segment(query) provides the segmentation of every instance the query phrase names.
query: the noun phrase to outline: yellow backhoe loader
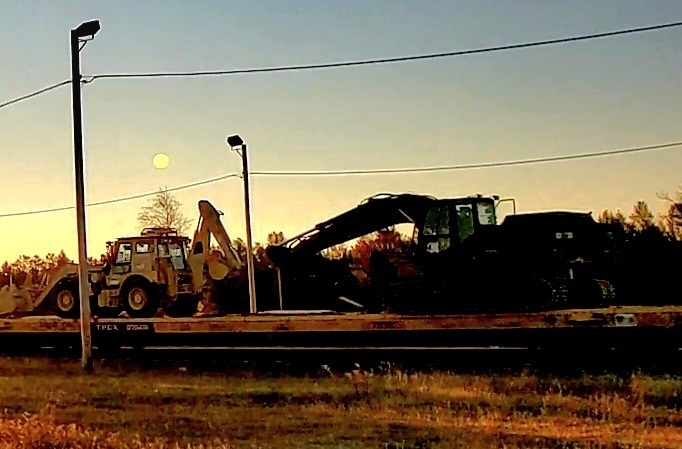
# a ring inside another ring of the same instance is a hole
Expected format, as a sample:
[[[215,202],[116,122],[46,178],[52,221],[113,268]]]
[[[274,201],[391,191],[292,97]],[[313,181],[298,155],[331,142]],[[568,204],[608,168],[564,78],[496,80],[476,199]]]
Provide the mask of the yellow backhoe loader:
[[[209,201],[202,200],[198,203],[199,221],[192,240],[169,228],[144,228],[139,236],[123,237],[107,243],[107,252],[102,266],[89,266],[90,303],[93,315],[100,316],[125,314],[137,318],[150,317],[164,313],[171,316],[210,315],[224,309],[224,303],[238,300],[238,294],[231,295],[229,289],[236,291],[245,278],[244,266],[220,219],[221,214]],[[0,290],[0,315],[56,315],[66,318],[77,318],[79,313],[78,264],[69,264],[63,267],[46,272],[38,284],[9,285]],[[215,237],[219,249],[211,248],[211,234]]]

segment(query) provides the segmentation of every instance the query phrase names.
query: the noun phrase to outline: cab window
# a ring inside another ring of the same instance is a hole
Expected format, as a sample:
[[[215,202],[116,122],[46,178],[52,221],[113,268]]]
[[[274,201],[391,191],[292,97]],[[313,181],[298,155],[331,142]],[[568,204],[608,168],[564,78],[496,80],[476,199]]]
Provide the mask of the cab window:
[[[116,259],[116,264],[123,264],[130,263],[132,258],[132,243],[119,243]]]
[[[169,246],[169,250],[171,258],[171,261],[175,269],[181,270],[185,268],[184,259],[184,254],[183,247],[176,243],[171,243]]]
[[[159,257],[168,257],[169,255],[168,245],[165,243],[159,243],[157,247]]]
[[[493,203],[487,202],[477,202],[478,220],[479,224],[484,225],[495,225],[496,223],[495,207]]]
[[[138,254],[143,254],[152,252],[152,245],[148,242],[136,242],[135,247],[135,252]]]
[[[459,238],[461,242],[470,235],[474,233],[474,219],[472,207],[471,205],[456,205],[457,220],[459,232]]]
[[[432,207],[427,213],[424,228],[423,235],[436,235],[439,222],[440,211],[440,207]]]
[[[427,252],[436,253],[446,250],[450,247],[450,218],[449,206],[432,207],[427,213],[423,234],[425,247]]]

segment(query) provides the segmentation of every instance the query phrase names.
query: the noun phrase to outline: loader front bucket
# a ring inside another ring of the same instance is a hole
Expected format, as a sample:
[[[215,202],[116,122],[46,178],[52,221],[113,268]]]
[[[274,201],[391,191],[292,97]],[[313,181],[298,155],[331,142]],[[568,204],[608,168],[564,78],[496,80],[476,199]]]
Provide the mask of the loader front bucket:
[[[4,286],[0,291],[0,316],[9,315],[15,313],[26,312],[30,311],[32,302],[28,291],[14,287]]]

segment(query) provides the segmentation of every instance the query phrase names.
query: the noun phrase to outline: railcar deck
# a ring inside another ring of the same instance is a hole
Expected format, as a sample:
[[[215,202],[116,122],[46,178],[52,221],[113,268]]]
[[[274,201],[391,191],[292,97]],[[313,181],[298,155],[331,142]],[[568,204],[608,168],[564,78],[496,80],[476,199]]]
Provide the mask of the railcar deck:
[[[583,310],[561,310],[536,313],[519,313],[456,315],[411,315],[286,311],[263,312],[253,315],[233,315],[213,317],[133,319],[129,318],[93,318],[91,327],[94,346],[120,346],[215,347],[253,349],[262,348],[311,349],[444,349],[496,347],[503,348],[544,348],[581,347],[589,349],[599,346],[609,348],[645,348],[653,345],[659,348],[682,348],[682,306],[658,307],[638,306]],[[80,346],[80,325],[77,319],[50,317],[26,317],[0,320],[0,346],[35,345],[51,346],[62,345]]]

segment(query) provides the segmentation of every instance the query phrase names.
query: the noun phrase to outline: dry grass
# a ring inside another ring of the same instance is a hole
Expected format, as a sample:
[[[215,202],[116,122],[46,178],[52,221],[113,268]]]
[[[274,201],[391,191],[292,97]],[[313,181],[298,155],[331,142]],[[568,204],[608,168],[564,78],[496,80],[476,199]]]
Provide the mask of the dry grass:
[[[545,378],[517,375],[485,377],[440,373],[404,375],[398,371],[380,375],[350,374],[328,377],[269,377],[251,373],[195,374],[178,371],[142,371],[98,366],[95,376],[81,373],[77,362],[60,362],[31,359],[0,359],[0,410],[5,412],[0,420],[0,447],[15,448],[221,447],[434,448],[464,447],[469,448],[589,448],[682,447],[682,378],[638,376],[624,378],[613,376],[585,376],[581,378]]]

